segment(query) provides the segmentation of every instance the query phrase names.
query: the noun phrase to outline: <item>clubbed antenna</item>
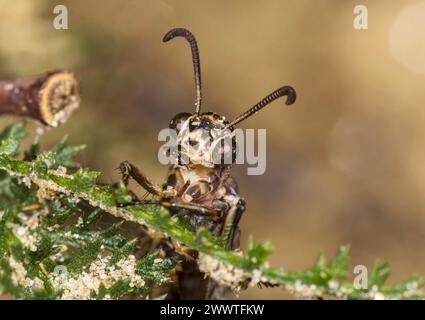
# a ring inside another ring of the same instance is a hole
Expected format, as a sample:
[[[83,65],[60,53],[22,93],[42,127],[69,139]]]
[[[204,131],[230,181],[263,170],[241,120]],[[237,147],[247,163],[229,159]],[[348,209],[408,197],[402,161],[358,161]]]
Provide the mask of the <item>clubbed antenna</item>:
[[[200,63],[199,52],[196,39],[192,33],[188,30],[184,28],[175,28],[166,33],[163,39],[163,42],[167,42],[172,39],[176,37],[184,37],[189,43],[191,48],[193,65],[194,67],[195,81],[196,95],[195,106],[195,110],[196,114],[200,114],[202,96],[201,93],[201,78]]]
[[[296,92],[292,87],[288,86],[283,86],[270,94],[264,98],[259,102],[251,108],[231,122],[224,128],[226,129],[233,126],[242,121],[248,118],[278,98],[283,96],[287,96],[286,105],[290,105],[294,103],[296,99]]]

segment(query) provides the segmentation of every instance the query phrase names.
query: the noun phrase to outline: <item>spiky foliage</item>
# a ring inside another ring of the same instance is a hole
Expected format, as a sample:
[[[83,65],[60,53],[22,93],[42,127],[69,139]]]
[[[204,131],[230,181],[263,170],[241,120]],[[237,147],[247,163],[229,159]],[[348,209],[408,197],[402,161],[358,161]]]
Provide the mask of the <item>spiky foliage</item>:
[[[10,293],[15,298],[71,299],[110,298],[114,299],[131,295],[145,298],[149,292],[151,281],[162,284],[169,280],[167,273],[173,266],[172,260],[160,258],[159,253],[153,253],[138,259],[133,255],[137,239],[129,239],[119,233],[122,222],[109,223],[101,229],[97,225],[105,212],[99,208],[85,205],[78,198],[69,193],[56,192],[33,184],[30,178],[0,170],[0,292]],[[70,147],[63,139],[49,151],[40,155],[38,143],[34,142],[29,150],[25,152],[24,159],[46,175],[49,170],[56,170],[57,173],[75,169],[77,165],[71,160],[83,147]],[[17,156],[20,142],[25,136],[23,123],[18,123],[7,127],[1,135],[0,151],[2,160],[10,159]],[[85,188],[95,179],[96,174],[83,170],[75,173],[75,188]]]

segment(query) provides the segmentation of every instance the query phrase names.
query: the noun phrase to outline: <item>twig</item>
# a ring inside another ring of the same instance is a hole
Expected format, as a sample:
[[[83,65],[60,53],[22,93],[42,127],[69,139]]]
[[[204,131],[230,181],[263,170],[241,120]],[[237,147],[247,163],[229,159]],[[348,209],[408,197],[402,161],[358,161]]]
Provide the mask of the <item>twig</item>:
[[[72,71],[66,70],[59,70],[46,73],[42,75],[24,79],[4,80],[0,80],[0,114],[10,114],[29,117],[37,120],[44,124],[52,127],[56,127],[65,122],[73,111],[78,108],[80,100],[79,93],[79,83]]]

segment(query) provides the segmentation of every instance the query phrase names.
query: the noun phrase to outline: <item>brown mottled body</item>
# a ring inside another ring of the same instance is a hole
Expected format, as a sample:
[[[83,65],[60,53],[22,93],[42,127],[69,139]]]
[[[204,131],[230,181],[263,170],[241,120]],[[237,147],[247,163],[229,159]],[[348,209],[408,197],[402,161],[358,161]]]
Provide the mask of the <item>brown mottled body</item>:
[[[235,221],[239,221],[240,217],[245,209],[243,199],[239,198],[237,184],[232,177],[227,176],[227,172],[223,168],[217,169],[213,169],[199,166],[192,169],[188,169],[184,167],[172,167],[166,181],[165,188],[170,186],[177,191],[178,196],[170,199],[163,199],[170,202],[171,206],[176,205],[177,207],[187,205],[194,205],[212,209],[210,215],[191,215],[192,224],[197,227],[208,227],[214,236],[223,236],[226,231],[224,227],[226,219],[229,213],[235,214]],[[232,231],[225,240],[233,250],[239,247],[238,231]]]

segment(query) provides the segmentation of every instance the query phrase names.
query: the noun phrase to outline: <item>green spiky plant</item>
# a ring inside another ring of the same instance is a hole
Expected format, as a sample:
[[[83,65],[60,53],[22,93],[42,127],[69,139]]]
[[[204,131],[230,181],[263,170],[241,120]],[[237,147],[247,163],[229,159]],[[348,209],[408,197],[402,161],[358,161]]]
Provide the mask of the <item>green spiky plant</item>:
[[[122,223],[126,221],[143,228],[145,237],[170,237],[175,241],[199,252],[199,265],[201,270],[215,279],[231,286],[237,292],[248,285],[257,285],[263,282],[279,285],[299,296],[306,298],[333,297],[344,299],[424,299],[421,279],[414,276],[403,283],[391,286],[384,285],[390,271],[387,264],[378,262],[369,270],[367,289],[355,289],[347,268],[349,248],[344,245],[332,260],[328,261],[320,254],[315,264],[307,270],[295,272],[272,268],[266,261],[272,249],[270,243],[255,244],[251,237],[245,253],[228,251],[218,238],[214,238],[206,229],[195,230],[187,221],[176,219],[164,208],[157,206],[132,206],[117,209],[116,203],[128,202],[130,198],[124,185],[120,184],[116,187],[96,184],[99,172],[80,167],[72,160],[83,147],[68,146],[64,139],[50,150],[42,152],[38,142],[33,142],[29,149],[20,154],[20,142],[25,138],[24,123],[19,122],[7,126],[0,135],[0,292],[14,298],[31,299],[116,299],[130,297],[147,298],[156,296],[153,288],[167,284],[178,263],[155,252],[150,252],[141,256],[136,253],[141,240],[127,237],[122,231]],[[115,222],[101,223],[105,216],[114,218]]]

